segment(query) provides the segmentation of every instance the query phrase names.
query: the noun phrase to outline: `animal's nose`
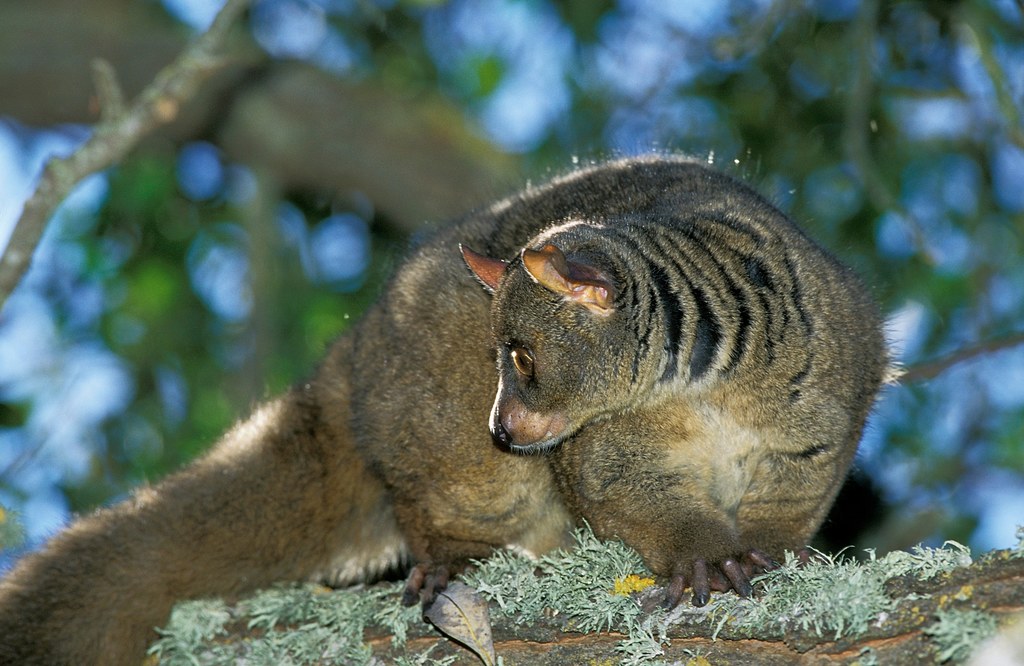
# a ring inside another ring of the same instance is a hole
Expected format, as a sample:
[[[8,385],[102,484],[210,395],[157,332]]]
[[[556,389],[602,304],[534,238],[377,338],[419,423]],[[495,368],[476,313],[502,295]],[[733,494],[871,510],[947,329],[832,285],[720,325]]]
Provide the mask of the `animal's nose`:
[[[507,447],[512,445],[512,438],[510,434],[503,424],[498,420],[494,425],[491,431],[493,438],[499,443]]]

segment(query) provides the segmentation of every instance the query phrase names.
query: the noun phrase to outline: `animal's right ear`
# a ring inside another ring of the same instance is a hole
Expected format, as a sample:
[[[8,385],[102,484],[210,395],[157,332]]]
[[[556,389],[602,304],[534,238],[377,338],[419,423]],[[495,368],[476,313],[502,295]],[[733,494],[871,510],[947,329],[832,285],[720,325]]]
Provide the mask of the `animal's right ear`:
[[[466,264],[474,275],[478,279],[488,292],[493,294],[496,290],[499,282],[507,267],[508,263],[502,260],[488,257],[475,252],[460,243],[459,249]]]

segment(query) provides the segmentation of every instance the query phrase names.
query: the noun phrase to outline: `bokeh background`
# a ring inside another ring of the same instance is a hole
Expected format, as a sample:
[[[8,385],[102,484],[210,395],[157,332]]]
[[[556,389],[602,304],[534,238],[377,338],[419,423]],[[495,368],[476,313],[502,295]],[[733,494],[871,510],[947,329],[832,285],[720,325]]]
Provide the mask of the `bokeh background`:
[[[597,158],[658,150],[689,153],[750,181],[862,274],[888,313],[891,342],[911,374],[903,384],[885,391],[861,448],[855,472],[827,525],[821,545],[890,549],[954,539],[981,550],[1012,545],[1024,516],[1024,346],[1007,345],[1024,331],[1024,4],[1017,0],[616,0],[258,0],[230,39],[226,64],[168,126],[149,138],[122,163],[83,182],[54,217],[27,276],[0,311],[0,535],[7,561],[51,534],[77,513],[122,498],[137,484],[154,481],[197,455],[254,402],[304,377],[329,343],[368,305],[409,241],[448,217],[533,181]],[[99,114],[89,62],[99,56],[112,63],[128,96],[137,92],[210,22],[220,3],[201,0],[53,0],[0,3],[0,248],[5,243],[46,158],[79,146]],[[988,350],[939,372],[930,362],[961,350]]]

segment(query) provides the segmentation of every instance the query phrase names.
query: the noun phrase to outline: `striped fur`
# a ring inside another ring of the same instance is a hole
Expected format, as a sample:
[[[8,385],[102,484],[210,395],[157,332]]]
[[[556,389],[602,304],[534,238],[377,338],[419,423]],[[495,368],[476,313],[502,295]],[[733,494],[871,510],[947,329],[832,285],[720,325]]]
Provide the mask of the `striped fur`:
[[[888,365],[878,310],[858,278],[802,232],[791,220],[742,183],[694,162],[669,157],[612,162],[567,177],[534,195],[546,201],[548,220],[516,255],[502,257],[508,265],[494,289],[492,316],[500,380],[490,420],[496,436],[515,451],[553,451],[552,463],[567,505],[604,535],[620,537],[638,548],[656,572],[671,574],[696,558],[729,558],[755,548],[775,553],[804,546],[822,521],[851,463],[866,418]],[[580,296],[596,288],[611,300],[594,308]],[[517,367],[525,355],[531,359],[527,374]]]

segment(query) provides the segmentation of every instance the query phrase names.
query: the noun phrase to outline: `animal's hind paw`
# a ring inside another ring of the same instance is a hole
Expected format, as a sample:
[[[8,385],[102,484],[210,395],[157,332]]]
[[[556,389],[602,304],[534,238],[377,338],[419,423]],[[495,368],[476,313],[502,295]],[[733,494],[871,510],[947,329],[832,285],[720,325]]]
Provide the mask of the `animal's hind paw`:
[[[674,608],[680,603],[687,588],[692,589],[691,601],[694,606],[701,607],[707,604],[712,590],[719,591],[735,590],[741,597],[749,597],[754,592],[750,580],[754,576],[779,567],[778,563],[767,554],[757,549],[751,549],[739,557],[728,557],[716,562],[709,562],[702,558],[696,558],[691,561],[680,563],[671,577],[665,593],[665,607]]]

